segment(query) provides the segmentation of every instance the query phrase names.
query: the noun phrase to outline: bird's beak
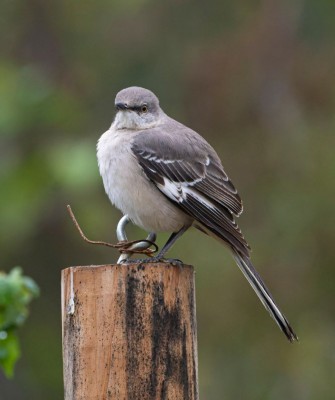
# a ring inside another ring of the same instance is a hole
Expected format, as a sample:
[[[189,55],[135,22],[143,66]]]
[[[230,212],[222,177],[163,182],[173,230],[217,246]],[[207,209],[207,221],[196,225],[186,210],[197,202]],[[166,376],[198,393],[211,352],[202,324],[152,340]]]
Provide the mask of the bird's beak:
[[[117,103],[116,102],[115,107],[117,111],[123,110],[127,110],[128,108],[127,104],[123,103]]]

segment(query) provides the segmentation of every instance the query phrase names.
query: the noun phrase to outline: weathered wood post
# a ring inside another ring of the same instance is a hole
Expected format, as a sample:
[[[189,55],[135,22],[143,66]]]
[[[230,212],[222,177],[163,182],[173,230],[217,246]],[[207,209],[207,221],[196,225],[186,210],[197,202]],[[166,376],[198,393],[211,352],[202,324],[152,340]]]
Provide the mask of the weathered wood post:
[[[62,315],[65,400],[194,400],[198,399],[197,346],[195,303],[194,270],[192,266],[176,266],[166,263],[144,264],[71,267],[62,271]]]

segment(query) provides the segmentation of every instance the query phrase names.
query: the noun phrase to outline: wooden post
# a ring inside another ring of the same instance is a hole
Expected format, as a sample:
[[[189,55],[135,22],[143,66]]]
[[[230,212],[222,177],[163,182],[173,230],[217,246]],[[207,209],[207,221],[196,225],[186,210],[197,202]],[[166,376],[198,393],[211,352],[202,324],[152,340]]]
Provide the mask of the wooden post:
[[[198,400],[197,345],[195,307],[194,270],[192,266],[176,266],[166,263],[144,264],[114,265],[71,267],[62,271],[62,315],[65,400]]]

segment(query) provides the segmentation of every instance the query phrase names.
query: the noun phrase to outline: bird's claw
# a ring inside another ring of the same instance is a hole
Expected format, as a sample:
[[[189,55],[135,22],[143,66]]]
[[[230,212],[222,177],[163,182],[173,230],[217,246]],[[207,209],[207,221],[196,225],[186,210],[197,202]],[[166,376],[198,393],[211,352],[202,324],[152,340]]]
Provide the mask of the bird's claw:
[[[154,232],[150,232],[146,240],[134,244],[129,248],[130,252],[124,252],[119,258],[117,262],[119,264],[128,263],[132,263],[132,260],[129,260],[129,257],[137,250],[143,250],[147,249],[155,242],[156,238],[156,234]],[[120,220],[118,224],[116,233],[119,241],[128,241],[127,236],[125,230],[126,225],[130,222],[129,216],[125,215]]]
[[[155,257],[148,258],[142,259],[126,259],[121,261],[120,264],[127,264],[125,265],[134,264],[142,264],[163,263],[170,264],[174,266],[183,267],[184,264],[181,260],[177,259],[168,258],[168,259],[157,256]]]

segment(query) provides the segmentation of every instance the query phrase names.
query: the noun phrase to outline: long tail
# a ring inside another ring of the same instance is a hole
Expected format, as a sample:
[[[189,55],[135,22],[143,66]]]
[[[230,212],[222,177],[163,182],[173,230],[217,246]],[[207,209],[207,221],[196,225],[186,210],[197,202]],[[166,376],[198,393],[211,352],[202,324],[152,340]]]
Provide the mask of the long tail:
[[[286,336],[290,342],[297,340],[299,339],[293,330],[285,316],[281,313],[268,289],[265,285],[262,279],[252,264],[249,258],[245,256],[240,255],[236,250],[232,249],[232,253],[235,260],[237,264],[250,284],[253,288],[259,298],[272,317]]]

